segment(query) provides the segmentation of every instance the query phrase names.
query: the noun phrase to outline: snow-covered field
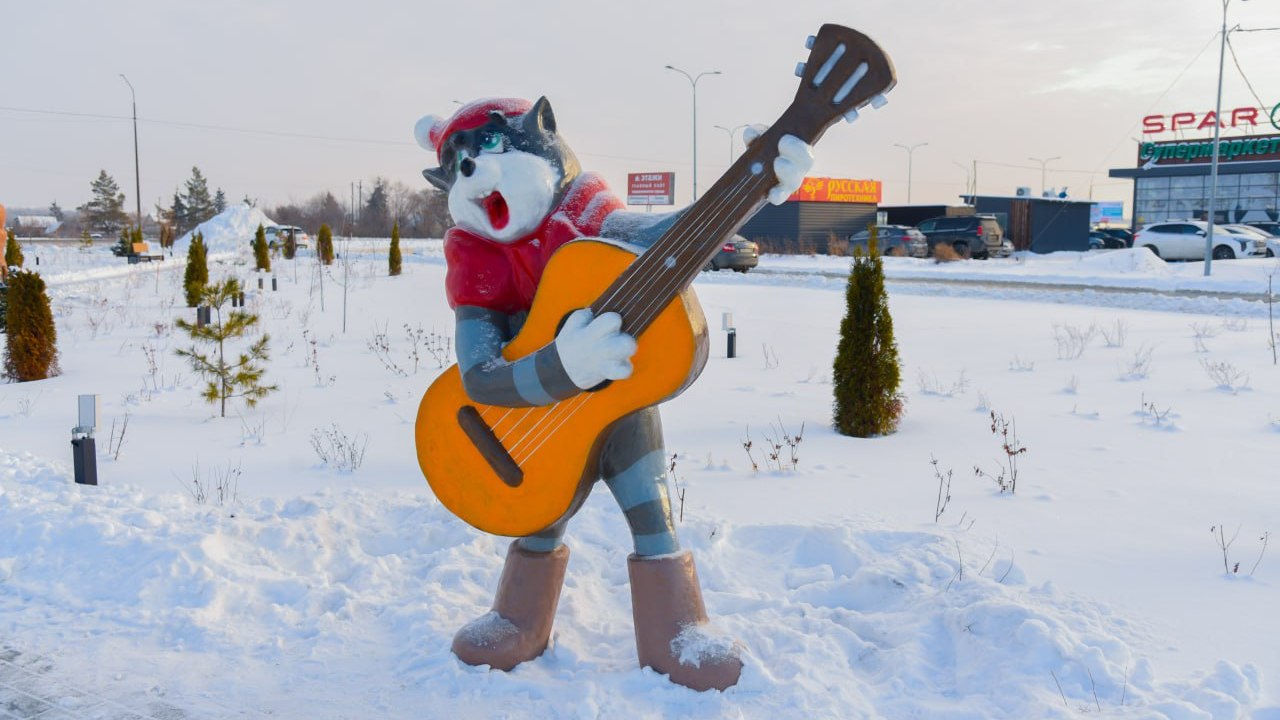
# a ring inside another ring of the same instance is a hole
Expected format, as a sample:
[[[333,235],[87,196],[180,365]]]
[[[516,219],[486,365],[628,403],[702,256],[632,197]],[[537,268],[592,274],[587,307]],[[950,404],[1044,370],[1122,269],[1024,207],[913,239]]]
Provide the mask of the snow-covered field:
[[[416,465],[411,432],[419,396],[441,368],[431,351],[453,334],[439,241],[405,242],[405,275],[386,278],[385,239],[337,244],[352,261],[319,276],[313,258],[277,262],[278,293],[250,278],[249,303],[272,338],[268,380],[281,388],[256,408],[220,417],[200,399],[197,379],[174,351],[187,345],[171,321],[195,315],[181,301],[182,258],[130,267],[105,249],[26,247],[27,265],[39,254],[58,320],[63,375],[40,383],[0,385],[0,716],[115,717],[119,707],[158,717],[416,718],[420,717],[1037,718],[1091,714],[1130,718],[1280,718],[1279,551],[1263,540],[1280,528],[1280,370],[1272,362],[1266,304],[1257,300],[999,287],[1001,278],[1052,285],[1262,293],[1274,260],[1223,261],[1205,281],[1198,265],[1170,265],[1130,252],[942,265],[892,258],[887,269],[907,403],[905,422],[893,437],[865,440],[841,437],[830,429],[830,368],[843,307],[843,258],[766,257],[759,274],[704,274],[696,286],[712,327],[733,312],[740,357],[727,360],[720,332],[701,380],[663,410],[682,505],[681,540],[696,553],[710,615],[749,652],[741,684],[725,693],[693,693],[635,665],[625,559],[630,548],[625,523],[608,493],[595,493],[568,529],[572,556],[550,651],[506,675],[464,666],[448,652],[452,632],[490,604],[507,541],[468,528],[435,502]],[[69,440],[78,393],[100,394],[99,487],[72,484]],[[1004,456],[990,413],[1017,423],[1017,494],[1001,493],[993,480]],[[322,463],[312,445],[337,433],[366,449],[358,470],[342,472]],[[211,277],[253,278],[246,256],[215,251]],[[796,463],[768,461],[768,442],[804,428]],[[935,460],[938,473],[952,473],[949,502],[940,515]],[[390,349],[384,362],[369,349],[378,334]],[[239,477],[220,501],[219,478]]]

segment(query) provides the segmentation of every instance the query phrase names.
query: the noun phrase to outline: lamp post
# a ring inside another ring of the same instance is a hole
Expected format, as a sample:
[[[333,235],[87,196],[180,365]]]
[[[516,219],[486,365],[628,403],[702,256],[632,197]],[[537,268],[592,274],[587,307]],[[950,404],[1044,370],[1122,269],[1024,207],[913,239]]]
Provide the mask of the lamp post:
[[[1221,31],[1219,68],[1218,73],[1213,146],[1211,161],[1209,205],[1207,209],[1207,230],[1205,242],[1204,273],[1206,277],[1211,274],[1212,254],[1215,226],[1219,168],[1222,90],[1223,84],[1223,70],[1228,32],[1227,25],[1227,11],[1230,0],[1222,0],[1223,12],[1223,19]]]
[[[708,71],[700,73],[696,76],[692,76],[687,72],[671,65],[666,65],[665,68],[679,73],[685,76],[691,82],[693,107],[692,115],[693,129],[693,176],[692,174],[693,199],[696,203],[697,197],[697,131],[696,108],[696,88],[698,80],[702,77],[708,75],[719,75],[721,71]]]
[[[135,159],[135,196],[138,228],[140,233],[142,228],[142,217],[140,201],[141,196],[140,189],[140,180],[138,146],[136,103],[136,94],[131,83],[123,73],[119,75],[126,83],[131,91],[132,105],[132,112],[134,143]]]
[[[1048,163],[1054,160],[1061,159],[1060,155],[1046,159],[1028,158],[1029,160],[1040,163],[1042,172],[1041,194],[1043,195],[1046,189],[1046,168]]]
[[[911,203],[912,169],[912,157],[915,149],[928,145],[927,141],[909,146],[901,144],[894,144],[895,147],[902,148],[908,152],[908,192],[907,203]]]
[[[729,137],[729,164],[732,165],[734,156],[733,149],[734,134],[740,129],[747,127],[747,124],[741,124],[731,129],[720,125],[714,125],[713,127],[727,132]]]

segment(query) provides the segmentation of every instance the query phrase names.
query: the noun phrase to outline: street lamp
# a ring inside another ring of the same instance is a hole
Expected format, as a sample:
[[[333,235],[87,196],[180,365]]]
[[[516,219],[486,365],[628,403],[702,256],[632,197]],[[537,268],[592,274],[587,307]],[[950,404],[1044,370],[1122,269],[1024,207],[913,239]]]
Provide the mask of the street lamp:
[[[671,65],[666,65],[665,68],[679,73],[683,75],[690,81],[692,90],[693,110],[692,114],[693,122],[693,199],[696,203],[697,197],[697,146],[696,142],[697,138],[696,103],[696,89],[697,81],[702,77],[706,75],[719,75],[721,71],[708,71],[700,73],[696,76],[692,76],[688,73]]]
[[[1041,164],[1042,173],[1041,194],[1044,195],[1046,188],[1046,168],[1048,163],[1054,160],[1061,159],[1060,155],[1046,159],[1028,158],[1030,160]]]
[[[1209,206],[1207,210],[1207,230],[1205,242],[1204,273],[1205,277],[1210,276],[1215,225],[1219,168],[1219,145],[1220,141],[1223,70],[1228,32],[1227,25],[1227,11],[1230,0],[1222,0],[1223,10],[1223,19],[1221,31],[1220,54],[1215,111],[1214,135],[1211,162]]]
[[[733,149],[734,134],[738,130],[749,126],[746,124],[741,124],[731,129],[720,125],[714,125],[713,127],[727,132],[729,137],[729,164],[732,165],[734,156]]]
[[[119,75],[127,84],[131,92],[133,115],[133,127],[135,159],[135,194],[138,228],[140,233],[142,228],[142,217],[140,201],[141,196],[140,189],[140,181],[138,147],[136,103],[136,95],[133,87],[131,83],[123,73]]]
[[[908,152],[908,192],[907,203],[911,203],[912,169],[912,156],[915,149],[921,147],[928,145],[927,141],[909,146],[901,144],[894,144],[894,146],[902,148]]]

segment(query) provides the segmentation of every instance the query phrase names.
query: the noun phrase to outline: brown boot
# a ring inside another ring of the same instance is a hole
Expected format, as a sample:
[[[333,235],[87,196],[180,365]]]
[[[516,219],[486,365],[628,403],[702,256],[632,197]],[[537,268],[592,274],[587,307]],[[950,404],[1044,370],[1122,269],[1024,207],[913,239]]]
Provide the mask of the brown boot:
[[[567,566],[569,549],[562,545],[550,553],[532,552],[521,548],[515,540],[509,548],[491,612],[467,624],[454,637],[452,651],[462,662],[472,665],[487,665],[494,669],[506,671],[521,663],[538,657],[546,649]]]
[[[668,675],[671,681],[698,691],[712,689],[723,690],[737,683],[742,669],[739,646],[734,641],[705,632],[703,627],[708,621],[705,611],[692,555],[686,551],[678,554],[653,558],[631,555],[628,560],[637,648],[640,665]]]

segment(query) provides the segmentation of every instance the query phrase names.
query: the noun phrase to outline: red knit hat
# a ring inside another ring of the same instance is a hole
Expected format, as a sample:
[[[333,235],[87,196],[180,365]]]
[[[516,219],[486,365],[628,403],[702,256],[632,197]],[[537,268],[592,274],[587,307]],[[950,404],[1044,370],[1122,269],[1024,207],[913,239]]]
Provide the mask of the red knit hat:
[[[485,98],[473,101],[459,108],[450,118],[446,119],[431,115],[426,116],[419,120],[415,127],[415,136],[418,142],[423,148],[433,151],[437,154],[437,160],[441,161],[441,149],[449,136],[456,132],[473,129],[482,126],[488,121],[490,113],[496,111],[507,117],[517,116],[525,113],[533,107],[529,100],[514,98]]]

